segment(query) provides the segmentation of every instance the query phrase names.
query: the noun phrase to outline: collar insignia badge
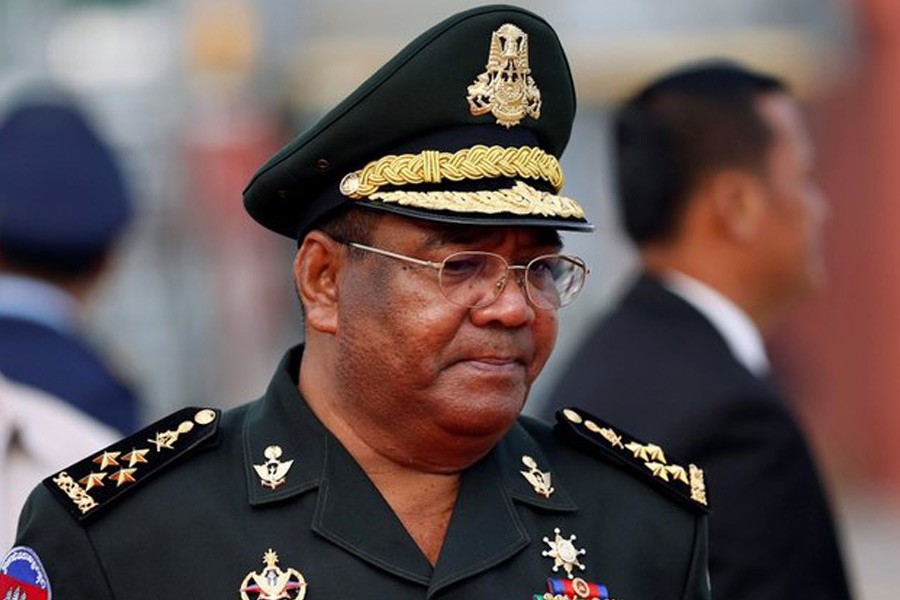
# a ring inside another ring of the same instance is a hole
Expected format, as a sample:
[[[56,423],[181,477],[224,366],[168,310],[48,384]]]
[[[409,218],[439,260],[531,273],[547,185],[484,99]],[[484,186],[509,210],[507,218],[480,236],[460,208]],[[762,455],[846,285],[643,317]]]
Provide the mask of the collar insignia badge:
[[[549,545],[550,549],[542,551],[542,556],[553,558],[554,562],[552,569],[554,572],[558,572],[561,566],[565,571],[567,576],[570,580],[574,577],[572,573],[575,567],[583,571],[586,567],[580,562],[578,557],[586,554],[586,549],[577,549],[573,543],[577,537],[574,534],[565,539],[561,536],[559,528],[554,528],[555,539],[551,540],[545,536],[543,542]]]
[[[526,115],[538,120],[540,115],[541,103],[541,94],[532,77],[529,62],[528,35],[514,24],[506,23],[493,33],[486,68],[467,89],[468,93],[467,98],[472,116],[480,116],[490,112],[496,119],[497,123],[508,128],[517,125]]]
[[[282,454],[282,447],[275,445],[271,445],[265,449],[264,454],[267,461],[260,465],[252,465],[261,479],[261,485],[274,490],[286,481],[286,476],[294,461],[290,460],[282,463],[279,459]]]
[[[536,461],[530,456],[524,455],[521,460],[524,465],[529,468],[529,471],[519,471],[531,485],[536,493],[548,499],[555,489],[551,486],[551,472],[543,472],[539,470]]]
[[[241,600],[302,600],[306,594],[307,584],[302,574],[293,568],[283,570],[277,566],[279,556],[270,548],[264,555],[265,568],[259,573],[251,571],[243,580],[240,587],[240,594]]]

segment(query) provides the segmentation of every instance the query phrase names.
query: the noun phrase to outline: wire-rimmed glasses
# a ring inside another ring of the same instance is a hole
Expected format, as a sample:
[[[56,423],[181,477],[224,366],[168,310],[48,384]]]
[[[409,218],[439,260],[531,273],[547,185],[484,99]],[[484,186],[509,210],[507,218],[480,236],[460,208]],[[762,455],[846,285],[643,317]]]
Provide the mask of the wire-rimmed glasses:
[[[518,282],[533,306],[547,310],[554,310],[571,303],[582,289],[588,270],[583,260],[578,257],[560,254],[548,254],[533,258],[525,265],[510,265],[501,255],[484,251],[464,251],[452,253],[439,262],[420,259],[350,241],[341,242],[354,248],[437,270],[440,288],[443,294],[451,303],[468,308],[481,308],[493,303],[503,291],[508,281],[510,272],[516,273]]]

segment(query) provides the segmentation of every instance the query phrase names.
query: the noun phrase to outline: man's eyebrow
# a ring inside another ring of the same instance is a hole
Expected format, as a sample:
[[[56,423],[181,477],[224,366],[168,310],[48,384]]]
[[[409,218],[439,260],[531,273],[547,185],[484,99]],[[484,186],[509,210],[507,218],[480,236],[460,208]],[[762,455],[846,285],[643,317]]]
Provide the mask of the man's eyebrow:
[[[448,244],[462,244],[480,242],[486,242],[498,238],[503,235],[503,228],[489,230],[481,227],[466,227],[449,229],[445,228],[435,229],[424,238],[424,247],[433,248]],[[555,229],[537,229],[534,242],[534,246],[551,246],[562,249],[563,245],[560,234]]]
[[[484,228],[474,227],[460,227],[456,228],[436,228],[426,236],[424,242],[426,247],[431,248],[437,247],[448,244],[462,244],[486,241],[500,236],[502,232],[496,229],[490,230]]]

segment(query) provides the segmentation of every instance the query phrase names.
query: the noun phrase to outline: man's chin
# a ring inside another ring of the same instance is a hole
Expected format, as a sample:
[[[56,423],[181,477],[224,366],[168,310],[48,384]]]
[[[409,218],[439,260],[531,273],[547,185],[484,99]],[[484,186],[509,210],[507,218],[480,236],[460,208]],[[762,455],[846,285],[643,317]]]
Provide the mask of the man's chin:
[[[440,408],[433,416],[434,421],[439,423],[442,429],[455,435],[470,436],[488,435],[497,431],[505,432],[517,418],[523,409],[527,391],[520,386],[502,392],[495,390],[489,392],[470,390],[461,391],[458,395],[440,404]]]

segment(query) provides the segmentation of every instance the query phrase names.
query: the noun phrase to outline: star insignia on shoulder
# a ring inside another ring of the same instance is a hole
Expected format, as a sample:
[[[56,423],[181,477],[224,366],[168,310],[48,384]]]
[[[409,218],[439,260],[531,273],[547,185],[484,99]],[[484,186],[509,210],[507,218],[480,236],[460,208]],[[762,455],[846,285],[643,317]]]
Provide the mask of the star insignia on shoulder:
[[[147,476],[172,462],[215,434],[219,412],[211,409],[186,408],[176,412],[152,425],[106,448],[93,457],[89,457],[44,480],[44,484],[59,501],[79,520],[96,513],[97,509],[130,490]],[[147,439],[156,445],[156,453],[151,455],[151,448],[142,446]]]
[[[131,468],[123,468],[118,471],[109,477],[114,481],[116,481],[117,487],[119,487],[127,483],[132,483],[136,481],[134,475],[137,469]]]
[[[108,474],[104,472],[92,472],[82,478],[77,482],[86,487],[85,490],[88,491],[95,487],[101,487],[104,485],[103,481]]]
[[[564,430],[575,434],[577,438],[590,441],[596,447],[617,455],[623,462],[632,465],[656,480],[671,484],[667,487],[681,497],[688,498],[694,503],[703,507],[707,506],[706,490],[703,470],[690,463],[687,468],[678,464],[671,463],[660,446],[652,443],[644,443],[634,439],[624,442],[624,436],[596,417],[576,409],[566,408],[559,413],[559,423],[569,425]]]
[[[111,452],[107,451],[93,459],[93,463],[100,465],[100,469],[103,470],[111,466],[118,466],[118,458],[121,453],[119,452]]]
[[[132,450],[122,456],[123,460],[128,462],[128,467],[133,467],[140,463],[148,463],[146,456],[150,450],[148,449],[138,449],[132,448]]]

